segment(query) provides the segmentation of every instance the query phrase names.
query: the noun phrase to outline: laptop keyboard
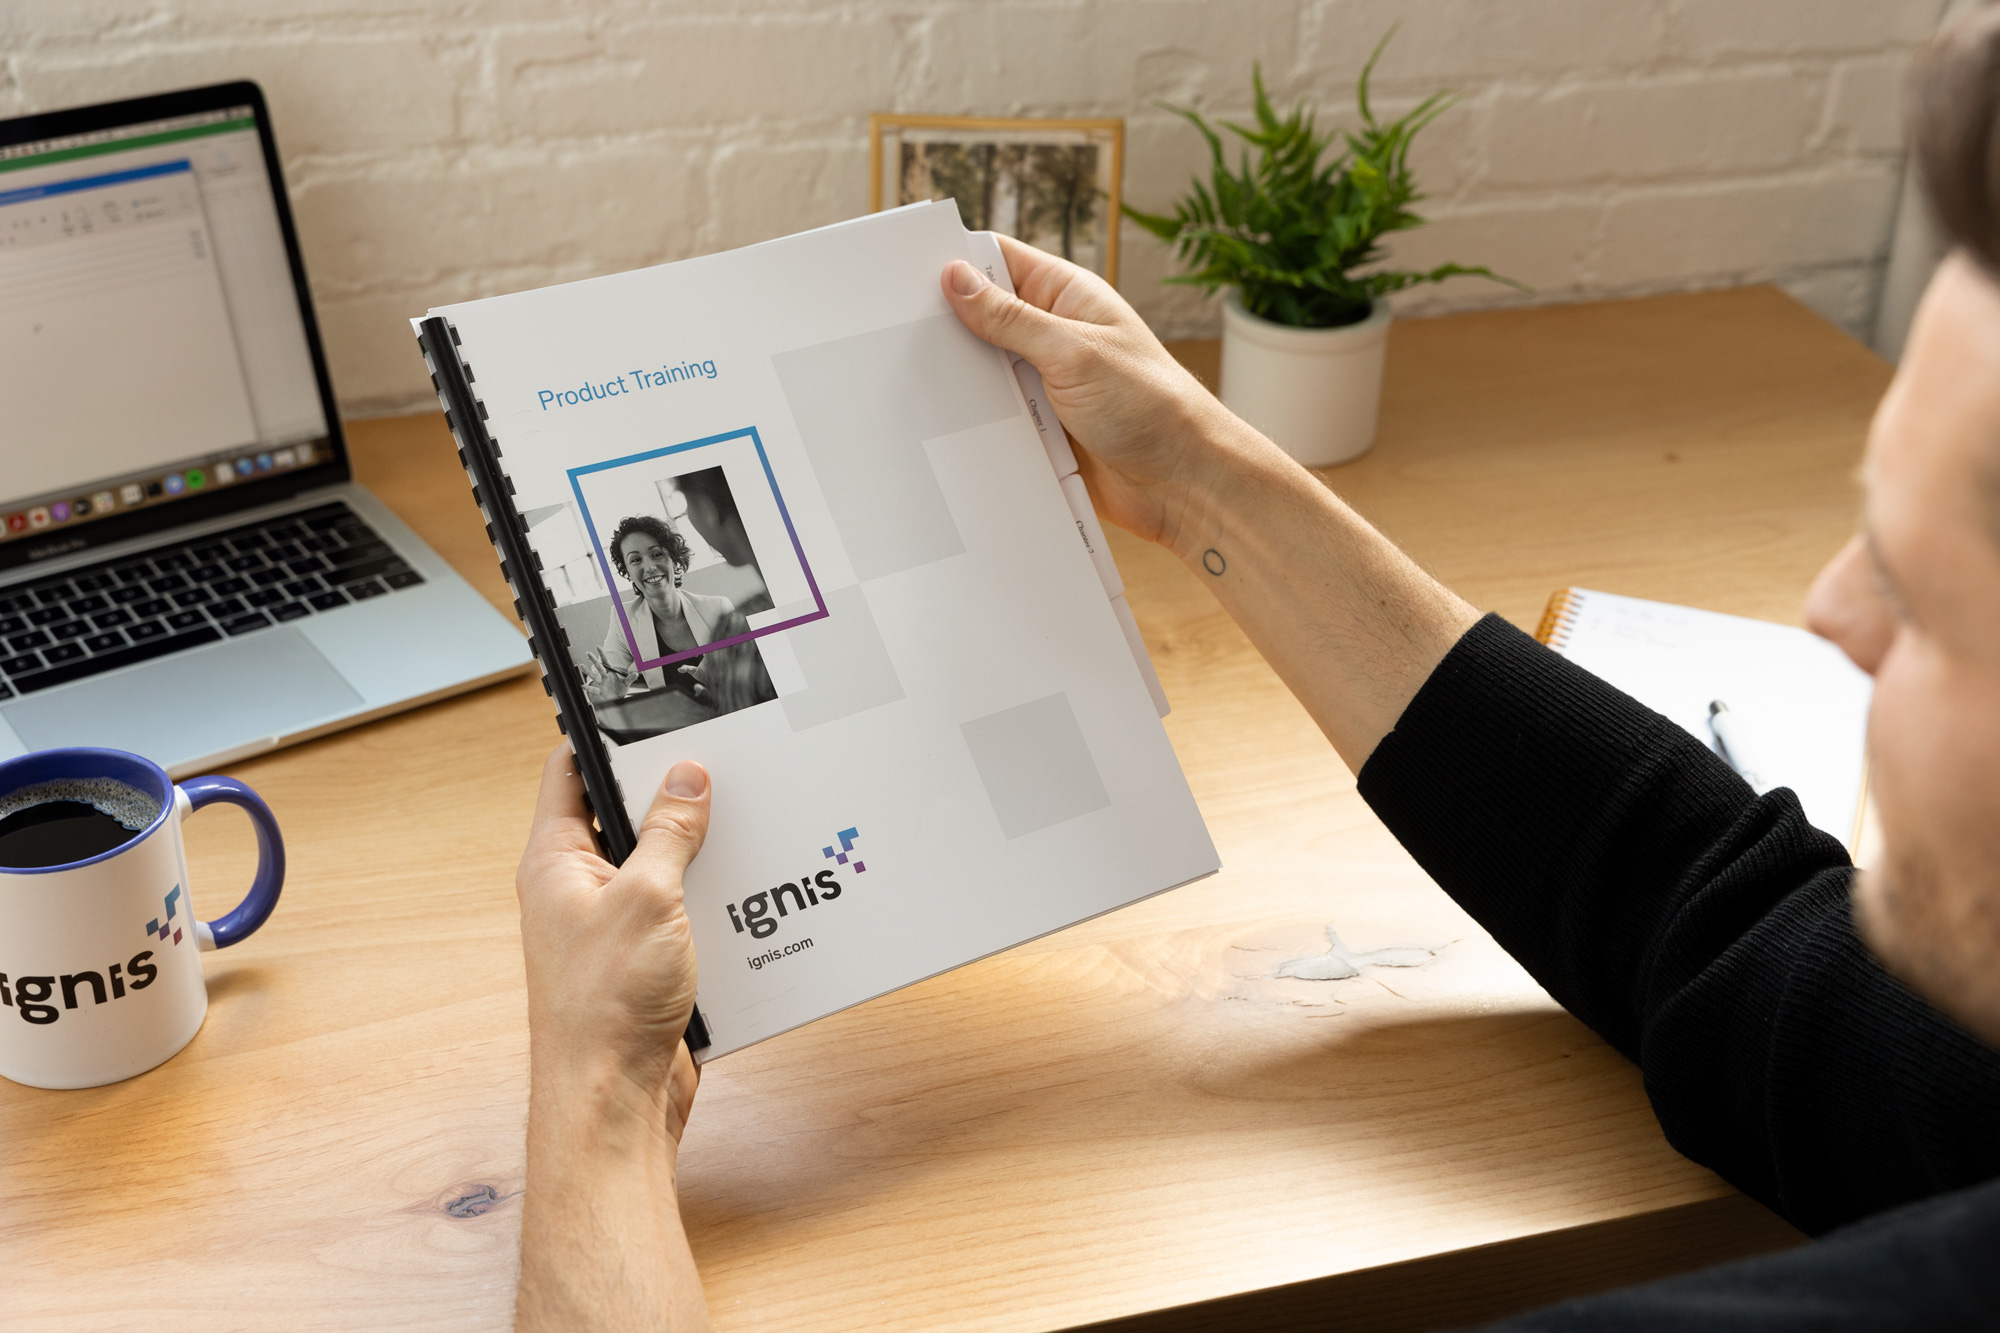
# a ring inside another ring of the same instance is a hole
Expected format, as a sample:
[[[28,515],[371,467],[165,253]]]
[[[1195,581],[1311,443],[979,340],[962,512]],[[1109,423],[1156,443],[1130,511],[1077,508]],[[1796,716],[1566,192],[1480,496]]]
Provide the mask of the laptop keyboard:
[[[0,700],[282,624],[422,584],[425,580],[344,503],[336,503],[168,545],[25,584],[0,587]]]

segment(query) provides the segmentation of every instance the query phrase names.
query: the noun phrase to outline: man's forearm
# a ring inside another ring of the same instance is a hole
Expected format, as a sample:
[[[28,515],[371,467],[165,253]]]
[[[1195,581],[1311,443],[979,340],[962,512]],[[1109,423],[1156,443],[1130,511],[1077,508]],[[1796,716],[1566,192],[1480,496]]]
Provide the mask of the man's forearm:
[[[524,1333],[643,1330],[707,1330],[710,1326],[699,1280],[679,1215],[675,1179],[677,1147],[666,1126],[667,1110],[613,1074],[564,1072],[537,1066],[531,1091],[522,1239],[522,1265],[516,1328]]]
[[[1203,434],[1208,464],[1188,491],[1172,529],[1162,534],[1169,547],[1205,582],[1317,722],[1351,769],[1357,772],[1439,662],[1479,616],[1474,608],[1428,575],[1314,477],[1249,427],[1224,412],[1193,427]]]

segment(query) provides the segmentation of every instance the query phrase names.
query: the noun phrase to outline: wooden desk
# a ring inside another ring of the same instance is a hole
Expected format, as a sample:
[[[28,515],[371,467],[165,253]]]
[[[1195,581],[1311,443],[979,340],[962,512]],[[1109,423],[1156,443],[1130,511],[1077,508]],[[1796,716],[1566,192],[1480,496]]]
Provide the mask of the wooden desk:
[[[687,1221],[722,1329],[1049,1329],[1211,1303],[1129,1327],[1289,1327],[1299,1309],[1364,1328],[1449,1323],[1788,1241],[1792,1233],[1664,1144],[1632,1067],[1565,1014],[1425,878],[1372,817],[1325,741],[1197,583],[1161,552],[1114,536],[1115,551],[1175,710],[1168,724],[1227,867],[1211,879],[728,1057],[708,1070],[681,1165]],[[511,878],[544,754],[558,739],[547,700],[530,678],[237,766],[284,821],[293,857],[283,904],[254,941],[208,960],[212,1007],[201,1036],[163,1069],[114,1087],[63,1094],[0,1084],[0,1320],[9,1329],[111,1327],[126,1319],[185,1329],[506,1327],[516,1267],[526,1070],[523,985]],[[1790,621],[1813,571],[1851,529],[1854,469],[1884,364],[1773,290],[1457,317],[1396,327],[1380,446],[1328,480],[1471,599],[1532,627],[1550,590],[1569,582]],[[360,475],[498,604],[507,598],[439,419],[429,416],[354,426]],[[250,875],[251,839],[235,814],[202,813],[189,827],[197,904],[213,915]],[[1321,952],[1330,926],[1352,947],[1436,946],[1432,963],[1333,983],[1274,979],[1283,960]]]

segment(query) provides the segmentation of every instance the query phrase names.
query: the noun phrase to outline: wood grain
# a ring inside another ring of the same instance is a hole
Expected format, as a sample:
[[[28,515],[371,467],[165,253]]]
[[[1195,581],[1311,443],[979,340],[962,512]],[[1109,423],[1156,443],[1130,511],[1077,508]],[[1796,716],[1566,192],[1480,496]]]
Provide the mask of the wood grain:
[[[1327,743],[1196,582],[1163,553],[1116,534],[1113,547],[1175,710],[1167,725],[1223,855],[1223,874],[775,1039],[708,1068],[681,1165],[685,1211],[718,1325],[725,1329],[1049,1329],[1154,1314],[1156,1327],[1217,1327],[1290,1291],[1365,1312],[1446,1308],[1473,1316],[1790,1240],[1790,1231],[1664,1144],[1633,1068],[1562,1011],[1420,872],[1368,811]],[[0,1083],[0,1323],[11,1329],[99,1328],[130,1320],[187,1329],[507,1327],[515,1272],[525,1093],[525,1005],[511,878],[543,755],[558,740],[549,704],[533,679],[508,683],[237,766],[286,826],[293,868],[279,911],[253,941],[209,958],[211,1015],[193,1045],[158,1071],[110,1088],[56,1094]],[[1470,598],[1530,627],[1552,588],[1573,583],[1792,622],[1810,574],[1852,528],[1854,467],[1886,367],[1775,291],[1755,290],[1457,317],[1395,326],[1380,445],[1327,481]],[[438,417],[353,426],[359,475],[501,607],[508,600]],[[196,904],[212,917],[248,879],[254,851],[238,815],[205,812],[189,825]],[[1322,951],[1331,925],[1351,947],[1435,947],[1433,962],[1335,983],[1278,979],[1282,962]],[[1213,347],[1181,350],[1212,368]]]

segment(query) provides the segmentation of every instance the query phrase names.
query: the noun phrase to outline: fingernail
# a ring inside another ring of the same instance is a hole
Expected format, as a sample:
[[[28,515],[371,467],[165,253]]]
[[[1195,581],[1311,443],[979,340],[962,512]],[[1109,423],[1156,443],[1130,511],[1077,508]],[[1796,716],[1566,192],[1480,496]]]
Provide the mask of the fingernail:
[[[667,775],[664,786],[667,794],[686,799],[698,798],[706,791],[708,779],[705,770],[698,764],[691,761],[680,761],[674,765]]]
[[[976,295],[986,283],[984,275],[966,261],[955,261],[951,270],[951,283],[954,290],[962,296]]]

